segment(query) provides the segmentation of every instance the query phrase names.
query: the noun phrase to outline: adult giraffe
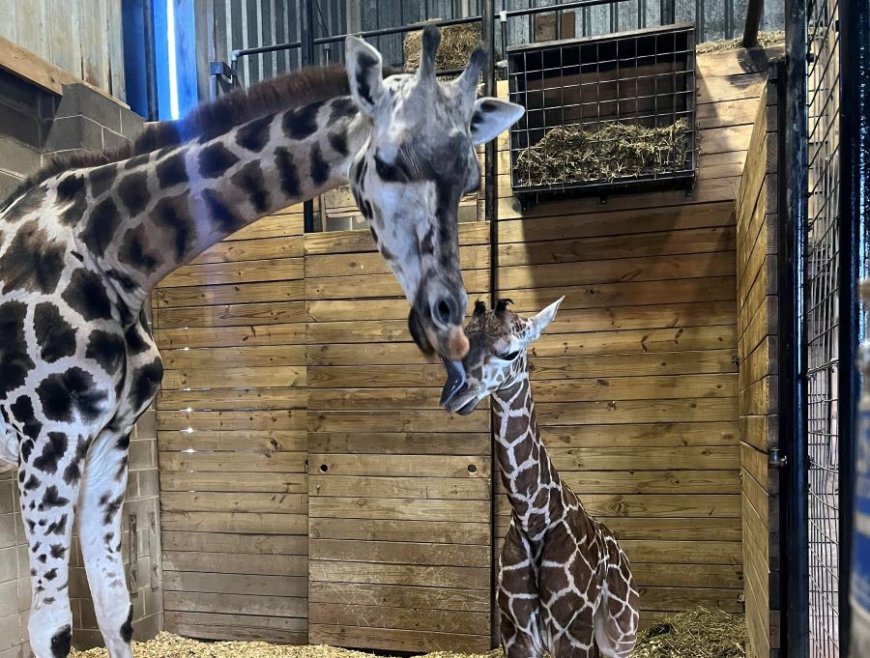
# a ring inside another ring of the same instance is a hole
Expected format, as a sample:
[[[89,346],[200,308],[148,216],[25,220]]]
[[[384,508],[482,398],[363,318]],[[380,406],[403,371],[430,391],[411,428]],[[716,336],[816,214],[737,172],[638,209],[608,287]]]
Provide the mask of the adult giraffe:
[[[72,621],[68,596],[68,562],[74,516],[78,517],[84,561],[99,624],[111,658],[129,658],[132,614],[120,552],[122,506],[126,489],[129,434],[138,417],[152,401],[162,377],[162,362],[142,312],[150,291],[165,276],[213,244],[256,219],[349,181],[360,209],[368,220],[381,254],[389,261],[412,307],[409,322],[417,345],[455,362],[469,350],[462,326],[467,299],[459,271],[457,212],[461,195],[478,187],[480,176],[474,145],[490,140],[522,116],[521,107],[493,99],[476,99],[476,84],[486,53],[476,51],[462,77],[445,84],[435,79],[435,56],[440,36],[432,27],[424,32],[424,55],[418,73],[383,78],[381,54],[360,39],[347,38],[347,69],[312,69],[225,96],[179,122],[154,125],[126,152],[56,162],[27,182],[0,207],[0,462],[17,465],[21,504],[30,559],[33,595],[29,627],[31,645],[37,658],[64,658],[70,650]]]

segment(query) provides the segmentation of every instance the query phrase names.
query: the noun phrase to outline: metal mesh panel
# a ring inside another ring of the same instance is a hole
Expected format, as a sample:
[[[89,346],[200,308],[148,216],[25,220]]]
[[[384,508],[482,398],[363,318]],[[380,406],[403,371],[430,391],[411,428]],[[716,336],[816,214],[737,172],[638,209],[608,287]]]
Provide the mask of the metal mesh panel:
[[[807,433],[809,468],[809,629],[810,657],[833,658],[840,655],[839,624],[840,584],[839,580],[840,526],[838,392],[837,387],[839,363],[838,355],[839,253],[839,71],[838,0],[813,0],[808,6],[808,77],[807,86],[808,134],[808,219],[806,241],[805,321],[807,341]]]
[[[621,189],[657,186],[677,182],[690,186],[694,177],[696,158],[694,29],[690,26],[674,26],[613,35],[600,39],[584,39],[510,49],[508,59],[511,100],[525,106],[526,114],[511,130],[512,183],[514,192],[519,196],[543,193],[564,193],[569,190],[603,194]],[[685,148],[676,149],[672,159],[661,163],[663,173],[622,174],[615,169],[609,177],[596,180],[546,180],[544,176],[522,171],[516,165],[520,158],[527,156],[551,129],[569,126],[581,130],[588,138],[587,149],[606,151],[608,141],[621,139],[607,130],[613,123],[674,131],[682,130],[685,134]]]

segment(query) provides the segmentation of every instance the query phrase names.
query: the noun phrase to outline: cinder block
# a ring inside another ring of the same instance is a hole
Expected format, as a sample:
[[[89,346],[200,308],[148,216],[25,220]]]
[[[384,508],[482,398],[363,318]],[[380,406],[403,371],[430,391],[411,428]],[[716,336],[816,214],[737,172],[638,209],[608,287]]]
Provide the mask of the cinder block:
[[[22,638],[22,631],[18,614],[15,614],[0,618],[0,656],[3,656],[3,651],[9,650],[21,644]]]
[[[10,172],[21,174],[23,178],[40,168],[41,164],[40,154],[34,149],[14,140],[0,136],[0,168]]]
[[[142,414],[137,423],[137,436],[142,439],[156,439],[156,411],[153,406]]]
[[[99,124],[119,133],[121,132],[121,106],[109,98],[95,91],[86,85],[82,84],[64,85],[62,98],[58,107],[56,116],[58,119],[80,115],[86,117]]]
[[[138,477],[139,497],[143,499],[156,498],[159,494],[159,471],[156,469],[138,472]]]
[[[46,151],[61,151],[70,149],[83,148],[94,151],[102,151],[102,129],[101,125],[85,116],[79,115],[57,119],[53,122],[45,144]]]
[[[107,128],[103,127],[102,131],[103,147],[104,150],[111,152],[117,151],[123,147],[129,144],[130,140],[119,134]]]
[[[23,79],[4,70],[0,69],[0,97],[3,103],[13,106],[22,111],[26,111],[29,108],[34,108],[38,105],[41,94],[39,87]]]
[[[0,549],[14,547],[20,543],[15,525],[17,516],[13,514],[4,514],[0,516]]]
[[[12,615],[17,615],[20,609],[18,605],[19,596],[18,595],[18,586],[19,580],[0,584],[0,617],[4,617]]]
[[[0,549],[0,582],[6,583],[18,580],[17,555],[18,547],[8,547],[10,548]]]
[[[147,617],[134,621],[134,631],[133,638],[137,641],[144,641],[152,639],[158,635],[163,629],[163,617],[162,613],[152,614]]]
[[[4,199],[17,189],[17,188],[24,179],[24,177],[17,176],[5,171],[0,170],[0,199]]]
[[[11,138],[37,149],[41,148],[40,120],[31,108],[29,112],[21,111],[0,101],[0,133],[5,137]]]
[[[72,644],[75,649],[83,651],[104,646],[100,631],[94,630],[73,628],[73,639]]]
[[[120,112],[121,122],[121,134],[127,138],[133,140],[140,134],[146,121],[140,116],[134,112],[125,108],[121,108]]]

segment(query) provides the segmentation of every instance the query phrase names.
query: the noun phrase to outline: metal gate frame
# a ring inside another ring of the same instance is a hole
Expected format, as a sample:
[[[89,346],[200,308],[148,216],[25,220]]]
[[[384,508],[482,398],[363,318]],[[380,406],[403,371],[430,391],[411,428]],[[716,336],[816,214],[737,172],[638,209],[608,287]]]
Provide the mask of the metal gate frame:
[[[858,280],[868,275],[867,247],[870,222],[870,92],[862,81],[870,64],[870,11],[865,0],[786,0],[786,61],[779,77],[779,286],[780,340],[779,421],[787,458],[781,478],[782,531],[781,536],[782,582],[781,654],[796,657],[847,655],[851,631],[849,584],[852,550],[855,423],[860,386],[855,360],[858,344],[866,334],[866,319],[859,309]],[[813,437],[825,439],[830,463],[822,464]],[[830,206],[809,203],[809,195],[824,195]],[[817,489],[827,475],[830,486],[823,501]],[[819,346],[825,354],[818,359]]]

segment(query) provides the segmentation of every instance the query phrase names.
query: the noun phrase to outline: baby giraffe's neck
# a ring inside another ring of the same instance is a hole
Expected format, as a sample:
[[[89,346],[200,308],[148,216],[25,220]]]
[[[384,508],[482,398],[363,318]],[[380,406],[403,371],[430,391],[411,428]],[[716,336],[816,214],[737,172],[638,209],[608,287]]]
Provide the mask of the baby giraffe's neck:
[[[533,542],[539,540],[553,523],[562,518],[567,508],[560,478],[541,440],[534,409],[528,372],[524,371],[509,385],[492,393],[496,430],[496,453],[503,481],[516,518],[525,534]]]

